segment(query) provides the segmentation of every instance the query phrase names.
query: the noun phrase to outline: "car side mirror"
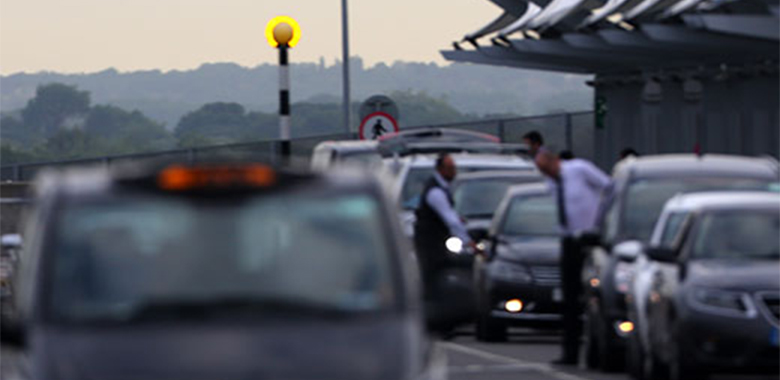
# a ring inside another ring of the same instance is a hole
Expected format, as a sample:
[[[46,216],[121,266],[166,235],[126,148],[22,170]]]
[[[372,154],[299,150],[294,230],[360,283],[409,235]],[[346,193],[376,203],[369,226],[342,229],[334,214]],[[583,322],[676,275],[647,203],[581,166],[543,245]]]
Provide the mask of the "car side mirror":
[[[19,349],[24,347],[26,343],[26,333],[23,324],[16,318],[4,315],[0,319],[0,343],[1,345]]]
[[[649,249],[648,248],[647,253],[648,257],[652,260],[665,263],[673,263],[677,262],[677,254],[676,250],[666,247],[653,247]]]
[[[643,252],[644,248],[643,244],[638,241],[633,240],[629,241],[622,242],[613,247],[613,253],[619,260],[627,262],[634,262],[639,256]]]

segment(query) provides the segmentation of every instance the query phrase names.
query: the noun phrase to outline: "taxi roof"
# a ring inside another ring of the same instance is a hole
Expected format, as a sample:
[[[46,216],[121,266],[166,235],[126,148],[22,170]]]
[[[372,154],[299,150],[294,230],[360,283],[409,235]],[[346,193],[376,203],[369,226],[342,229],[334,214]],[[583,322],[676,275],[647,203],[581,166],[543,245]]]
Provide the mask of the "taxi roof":
[[[306,171],[276,167],[260,163],[246,162],[208,162],[191,165],[187,164],[154,165],[150,166],[127,164],[114,167],[107,169],[101,165],[63,169],[47,169],[38,174],[35,180],[34,190],[38,197],[55,192],[75,195],[82,194],[86,195],[102,193],[125,185],[150,188],[157,188],[159,176],[164,170],[177,166],[187,169],[217,168],[238,169],[253,166],[257,166],[271,169],[276,175],[278,184],[282,186],[305,181],[318,181],[318,185],[340,185],[347,187],[376,184],[375,178],[363,174],[357,171],[342,170],[325,173],[314,173]],[[230,191],[239,187],[226,186],[218,191]]]

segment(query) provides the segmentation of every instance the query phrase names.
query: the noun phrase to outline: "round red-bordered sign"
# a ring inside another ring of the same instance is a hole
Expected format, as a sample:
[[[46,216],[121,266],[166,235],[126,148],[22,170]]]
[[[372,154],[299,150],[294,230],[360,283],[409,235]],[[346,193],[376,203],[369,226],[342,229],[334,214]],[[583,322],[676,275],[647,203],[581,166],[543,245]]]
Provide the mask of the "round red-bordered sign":
[[[362,140],[375,140],[384,135],[392,133],[399,133],[399,128],[397,122],[392,116],[385,112],[375,112],[366,116],[362,121],[359,130],[359,138]]]

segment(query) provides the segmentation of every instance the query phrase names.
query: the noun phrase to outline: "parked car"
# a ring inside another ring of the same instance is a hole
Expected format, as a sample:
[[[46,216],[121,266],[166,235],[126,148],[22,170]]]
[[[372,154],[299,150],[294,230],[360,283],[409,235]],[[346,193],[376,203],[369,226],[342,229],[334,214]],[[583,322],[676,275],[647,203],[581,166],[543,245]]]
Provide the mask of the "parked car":
[[[526,183],[542,182],[542,177],[537,171],[480,171],[459,175],[451,186],[456,210],[460,216],[466,219],[468,231],[479,239],[484,238],[489,228],[497,208],[511,186]]]
[[[322,171],[341,166],[347,166],[367,168],[374,168],[382,164],[382,158],[377,149],[377,142],[373,140],[359,141],[361,140],[346,140],[344,141],[324,141],[317,145],[313,151],[311,161],[311,169],[315,171]]]
[[[689,202],[690,197],[680,193],[667,202],[655,226],[650,242],[645,246],[638,242],[626,242],[615,250],[626,260],[631,261],[629,256],[635,256],[634,262],[635,272],[628,285],[628,291],[626,295],[627,312],[628,320],[632,327],[631,331],[623,334],[628,336],[627,365],[629,374],[637,380],[654,379],[662,377],[661,368],[647,354],[650,350],[649,328],[647,318],[647,303],[651,289],[654,276],[658,268],[658,263],[648,258],[646,251],[652,249],[677,249],[681,243],[684,229],[687,220],[692,212],[696,211],[698,204]]]
[[[661,155],[626,159],[616,166],[613,174],[615,186],[601,226],[600,237],[586,258],[583,273],[586,301],[586,362],[589,367],[612,371],[620,369],[625,365],[626,341],[622,328],[631,327],[623,323],[628,321],[625,300],[625,296],[635,268],[630,261],[637,256],[621,254],[624,242],[637,242],[647,244],[658,217],[666,201],[678,193],[723,190],[765,190],[780,177],[780,169],[777,162],[772,159],[722,155]]]
[[[430,378],[442,372],[435,349],[426,337],[421,310],[418,272],[391,206],[377,183],[365,176],[342,174],[304,174],[256,164],[201,164],[193,166],[175,165],[156,170],[82,171],[44,174],[35,185],[39,194],[18,279],[17,315],[0,323],[0,337],[5,349],[22,349],[25,360],[19,364],[23,378],[68,380],[122,378],[152,379],[225,378],[407,379]]]
[[[559,266],[560,260],[560,229],[558,225],[556,202],[545,183],[513,186],[505,196],[494,217],[485,246],[485,255],[478,255],[474,262],[474,273],[478,307],[477,326],[477,339],[485,341],[505,340],[507,327],[511,325],[538,326],[557,326],[561,319],[562,305],[562,295]]]
[[[685,220],[681,243],[673,247],[659,247],[648,250],[649,257],[660,264],[654,273],[646,311],[648,320],[650,349],[648,355],[655,367],[666,368],[672,380],[693,380],[707,378],[710,373],[723,373],[727,372],[777,374],[780,369],[780,351],[778,337],[780,307],[780,194],[764,193],[719,193],[686,195],[677,202],[689,204],[691,210]]]
[[[22,237],[18,234],[5,234],[0,237],[0,313],[7,314],[13,311],[13,297],[14,291],[13,280],[20,258],[20,250],[22,246]]]
[[[396,200],[399,208],[399,216],[406,236],[412,237],[414,232],[415,212],[419,204],[422,191],[426,182],[433,174],[436,155],[428,154],[424,155],[411,155],[403,157],[385,159],[388,173],[384,175],[391,199]],[[457,166],[459,175],[464,175],[468,173],[483,171],[511,171],[529,174],[537,173],[535,166],[529,159],[513,155],[483,154],[455,153],[452,156]]]

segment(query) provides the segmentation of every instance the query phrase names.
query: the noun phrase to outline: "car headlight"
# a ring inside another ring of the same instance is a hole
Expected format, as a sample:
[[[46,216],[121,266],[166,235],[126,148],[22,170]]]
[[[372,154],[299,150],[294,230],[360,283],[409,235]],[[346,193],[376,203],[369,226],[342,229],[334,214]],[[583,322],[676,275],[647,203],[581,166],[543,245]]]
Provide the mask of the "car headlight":
[[[701,288],[695,288],[690,293],[691,305],[700,311],[715,314],[719,314],[727,316],[735,316],[753,318],[756,314],[756,308],[747,293]]]
[[[496,261],[491,267],[491,277],[494,279],[510,282],[519,283],[531,283],[533,279],[527,268],[521,265],[511,264],[499,261]]]
[[[460,238],[456,237],[450,237],[445,241],[445,245],[448,251],[452,253],[457,254],[463,253],[464,249],[462,240]]]

